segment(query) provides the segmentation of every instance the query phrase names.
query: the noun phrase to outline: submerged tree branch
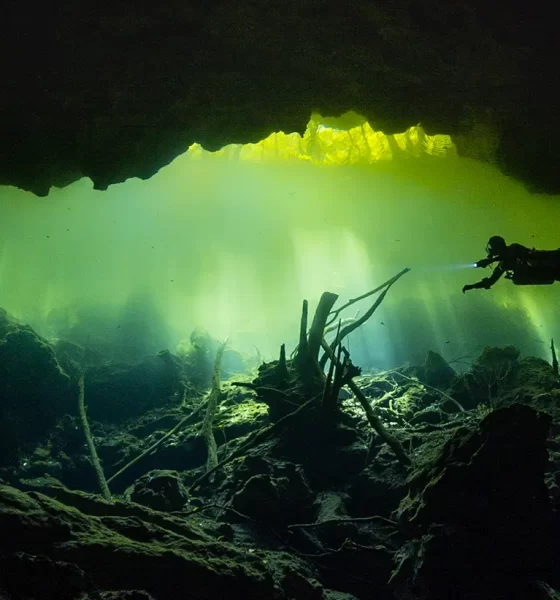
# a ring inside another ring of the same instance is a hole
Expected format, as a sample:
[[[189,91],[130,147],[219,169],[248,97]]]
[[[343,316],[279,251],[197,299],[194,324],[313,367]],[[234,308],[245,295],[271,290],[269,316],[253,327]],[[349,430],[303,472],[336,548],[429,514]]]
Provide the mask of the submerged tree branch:
[[[82,426],[91,458],[102,494],[105,500],[111,501],[112,499],[106,478],[97,453],[89,425],[85,408],[84,376],[81,375],[78,382],[79,390],[79,412]]]
[[[137,463],[143,458],[152,452],[165,440],[175,433],[190,419],[199,413],[203,408],[207,406],[208,401],[206,400],[191,413],[182,419],[169,431],[147,449],[128,463],[107,480],[108,485],[132,466]]]
[[[347,523],[358,522],[369,522],[378,520],[396,526],[397,522],[381,516],[370,516],[368,517],[351,517],[333,518],[318,522],[312,523],[305,523],[288,525],[288,529],[297,528],[312,528],[319,527],[325,524]]]
[[[554,374],[557,376],[559,375],[559,366],[555,348],[554,341],[555,340],[551,339],[551,346],[552,362],[552,366]]]
[[[217,446],[213,432],[213,423],[221,392],[220,373],[221,365],[223,354],[227,344],[227,340],[222,343],[218,349],[215,357],[211,390],[208,399],[208,403],[206,412],[202,427],[202,434],[205,440],[207,448],[207,470],[213,469],[218,462],[217,453]]]
[[[143,458],[151,453],[164,441],[175,433],[190,419],[197,415],[202,409],[206,407],[206,414],[204,423],[210,423],[210,433],[215,446],[215,441],[212,434],[211,425],[220,393],[220,374],[221,360],[227,341],[225,341],[218,350],[215,361],[211,391],[207,399],[202,402],[194,411],[182,419],[170,430],[150,446],[143,452],[129,462],[107,480],[108,485],[132,466],[139,462]],[[210,453],[212,451],[210,447],[208,460],[211,460]],[[203,433],[206,427],[203,423]],[[216,450],[216,462],[217,460],[217,448]]]
[[[326,326],[328,327],[335,322],[339,314],[344,310],[353,304],[370,296],[375,294],[382,290],[386,287],[391,285],[404,274],[410,271],[410,268],[405,268],[395,276],[371,291],[353,299],[351,299],[345,304],[332,313],[331,319],[327,322]]]
[[[332,351],[345,337],[365,323],[373,314],[381,304],[392,285],[401,277],[411,270],[407,268],[403,270],[379,288],[355,300],[349,302],[354,302],[362,299],[381,289],[385,288],[383,291],[370,308],[362,317],[346,325],[337,335],[330,345]],[[328,358],[327,353],[324,353],[320,361],[320,365],[323,370]],[[349,306],[348,302],[345,306]],[[335,312],[338,313],[341,309]]]
[[[359,311],[356,311],[355,317],[350,317],[343,319],[339,319],[339,323],[334,323],[326,327],[323,335],[325,336],[329,333],[340,328],[341,327],[353,322],[355,322],[359,315]]]

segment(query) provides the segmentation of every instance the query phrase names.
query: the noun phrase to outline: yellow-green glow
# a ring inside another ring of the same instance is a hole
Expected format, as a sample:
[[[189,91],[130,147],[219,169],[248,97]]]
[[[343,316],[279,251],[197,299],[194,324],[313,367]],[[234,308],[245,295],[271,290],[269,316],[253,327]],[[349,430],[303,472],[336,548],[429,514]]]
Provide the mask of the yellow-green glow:
[[[217,152],[211,153],[207,152],[198,144],[191,145],[188,152],[192,159],[210,155],[244,161],[261,162],[265,161],[290,162],[309,162],[315,165],[346,165],[367,164],[379,161],[425,156],[445,156],[456,155],[456,149],[450,137],[446,135],[427,136],[420,126],[411,127],[404,133],[389,135],[374,131],[368,122],[354,113],[348,113],[339,119],[325,119],[319,114],[313,114],[303,136],[296,133],[275,132],[265,139],[255,144],[240,145],[236,144],[230,145]]]
[[[557,309],[560,286],[520,288],[503,279],[490,291],[461,292],[461,287],[490,273],[486,270],[468,268],[473,261],[483,257],[487,238],[497,234],[526,245],[547,248],[559,247],[560,199],[531,195],[520,185],[487,166],[457,156],[449,136],[427,136],[418,126],[396,136],[382,135],[356,116],[343,123],[314,116],[304,136],[276,133],[257,145],[229,146],[212,155],[195,145],[148,181],[131,180],[100,193],[86,179],[53,191],[46,200],[12,188],[0,188],[0,306],[52,335],[63,320],[69,327],[82,319],[80,307],[87,303],[108,315],[120,310],[124,320],[133,307],[149,299],[168,324],[158,333],[172,349],[198,325],[220,338],[230,337],[233,345],[251,352],[254,344],[267,356],[275,355],[280,342],[295,343],[302,298],[314,303],[325,289],[337,292],[345,299],[361,294],[407,267],[412,269],[392,290],[364,333],[351,339],[351,348],[359,358],[382,366],[418,357],[428,347],[452,359],[485,344],[517,344],[526,352],[546,354],[550,336],[560,337]],[[97,334],[117,338],[122,330],[117,326]],[[367,350],[362,346],[364,335],[370,339]]]

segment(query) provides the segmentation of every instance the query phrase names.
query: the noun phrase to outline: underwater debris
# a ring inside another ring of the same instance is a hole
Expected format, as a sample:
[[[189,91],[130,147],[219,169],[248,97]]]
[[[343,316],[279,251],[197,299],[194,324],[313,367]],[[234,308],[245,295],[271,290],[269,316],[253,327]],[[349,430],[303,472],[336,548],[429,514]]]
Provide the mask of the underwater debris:
[[[338,296],[328,292],[323,293],[316,310],[311,327],[307,332],[308,304],[304,299],[300,323],[300,340],[292,361],[288,364],[285,358],[285,349],[281,349],[280,359],[275,363],[261,365],[257,379],[250,387],[257,392],[259,400],[267,404],[271,421],[276,423],[299,413],[302,406],[306,406],[313,417],[306,415],[302,423],[313,429],[322,428],[335,429],[342,424],[343,418],[339,408],[338,393],[343,385],[348,386],[361,405],[371,426],[384,442],[390,446],[401,463],[408,467],[411,461],[397,438],[391,434],[376,414],[367,399],[352,379],[361,373],[351,362],[349,354],[342,346],[344,336],[364,323],[378,308],[391,286],[410,269],[405,269],[374,290],[347,303],[343,308],[382,290],[380,296],[362,318],[337,332],[336,344],[328,344],[323,337],[329,323],[340,315],[341,309],[332,310]],[[319,347],[323,347],[325,363],[321,364],[318,360]],[[332,364],[326,377],[323,368],[329,358]],[[238,385],[248,386],[244,382]],[[293,406],[299,407],[295,412]]]

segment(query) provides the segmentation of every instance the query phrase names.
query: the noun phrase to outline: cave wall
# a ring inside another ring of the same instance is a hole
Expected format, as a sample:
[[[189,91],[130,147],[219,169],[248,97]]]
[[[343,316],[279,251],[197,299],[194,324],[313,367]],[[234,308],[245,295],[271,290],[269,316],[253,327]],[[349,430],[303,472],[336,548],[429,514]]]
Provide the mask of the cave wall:
[[[560,159],[556,62],[559,48],[553,17],[537,3],[508,3],[507,11],[488,1],[398,0],[374,3],[368,0],[285,0],[276,3],[263,0],[205,0],[156,2],[76,2],[66,5],[34,5],[8,0],[3,10],[0,61],[3,77],[0,98],[0,183],[17,186],[45,196],[52,185],[61,186],[87,175],[98,190],[134,176],[146,179],[196,141],[212,151],[232,142],[254,142],[277,130],[303,132],[313,110],[331,116],[352,109],[366,116],[373,128],[394,134],[420,122],[428,134],[445,133],[453,135],[460,153],[494,163],[536,192],[560,193],[556,167]]]

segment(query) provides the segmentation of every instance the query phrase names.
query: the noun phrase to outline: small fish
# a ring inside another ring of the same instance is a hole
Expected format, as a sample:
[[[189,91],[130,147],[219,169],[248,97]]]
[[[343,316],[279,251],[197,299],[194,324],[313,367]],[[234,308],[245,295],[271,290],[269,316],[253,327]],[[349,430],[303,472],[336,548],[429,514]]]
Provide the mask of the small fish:
[[[381,325],[385,325],[385,323],[381,321],[380,323]]]

